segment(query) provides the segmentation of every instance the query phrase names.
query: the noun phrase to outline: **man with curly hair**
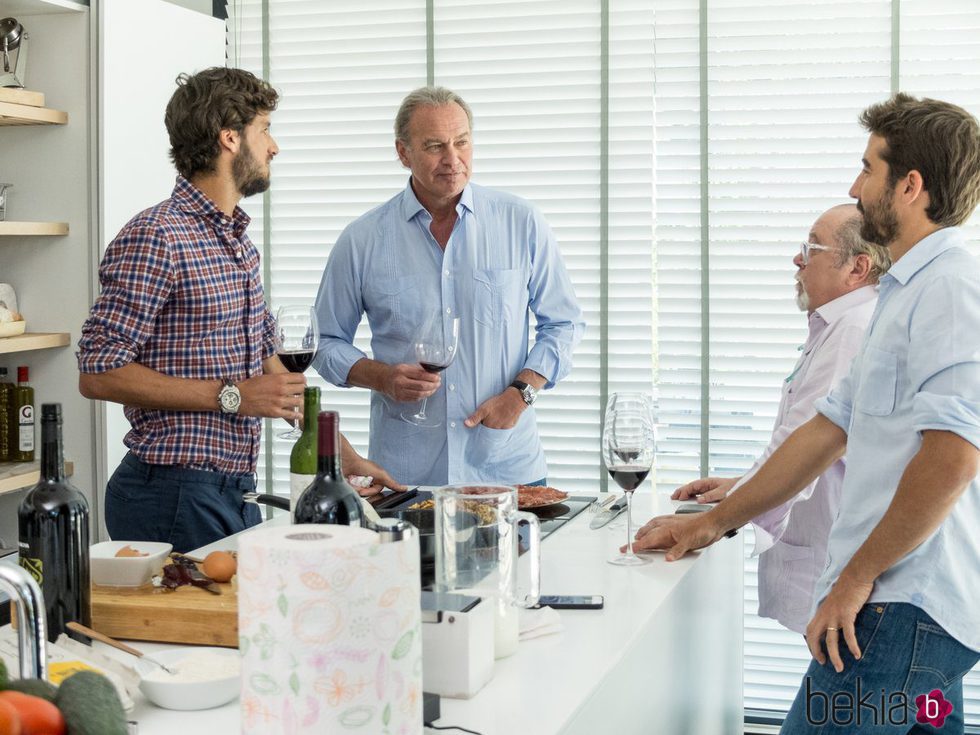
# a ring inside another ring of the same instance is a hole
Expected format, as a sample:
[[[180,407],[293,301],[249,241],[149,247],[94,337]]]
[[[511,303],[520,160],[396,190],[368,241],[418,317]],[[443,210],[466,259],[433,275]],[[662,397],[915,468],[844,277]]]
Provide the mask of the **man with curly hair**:
[[[245,232],[250,219],[238,205],[240,199],[269,189],[271,163],[279,149],[270,132],[270,115],[278,105],[278,94],[268,83],[243,70],[215,67],[191,75],[182,74],[164,115],[178,178],[170,198],[132,218],[109,245],[100,267],[101,293],[84,325],[79,343],[80,390],[85,397],[122,403],[132,428],[124,439],[129,452],[106,485],[105,523],[112,538],[169,542],[179,551],[192,550],[261,521],[257,506],[243,502],[243,493],[254,490],[262,417],[298,418],[305,382],[303,374],[289,373],[276,356],[275,323],[263,297],[258,251]],[[359,457],[344,441],[345,469],[395,486],[384,470]]]

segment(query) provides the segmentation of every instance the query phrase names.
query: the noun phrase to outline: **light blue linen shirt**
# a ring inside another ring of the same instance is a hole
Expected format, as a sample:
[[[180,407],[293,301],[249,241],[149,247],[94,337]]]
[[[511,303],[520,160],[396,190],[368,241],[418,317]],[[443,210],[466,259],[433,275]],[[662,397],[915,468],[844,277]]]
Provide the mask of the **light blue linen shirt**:
[[[546,378],[548,389],[569,373],[574,346],[581,340],[585,325],[553,233],[539,211],[520,197],[471,184],[464,189],[456,209],[458,217],[444,252],[428,229],[433,219],[417,199],[409,183],[400,194],[351,223],[340,236],[331,253],[321,281],[316,305],[321,341],[314,365],[321,376],[335,385],[346,387],[349,371],[365,354],[353,346],[354,333],[365,312],[370,326],[373,359],[386,363],[416,363],[412,342],[427,318],[440,313],[446,330],[453,317],[461,318],[456,360],[442,373],[442,385],[427,403],[427,414],[442,422],[438,428],[420,428],[398,418],[412,404],[398,403],[376,391],[371,393],[370,456],[401,483],[431,485],[466,482],[527,483],[546,477],[547,469],[532,407],[524,411],[513,430],[495,430],[482,425],[469,429],[462,423],[482,402],[504,390],[523,368],[531,369]],[[529,311],[536,315],[535,343],[529,351]]]
[[[842,570],[881,519],[893,499],[902,474],[921,445],[922,430],[951,431],[980,448],[980,263],[965,250],[962,231],[947,227],[923,239],[897,261],[881,279],[878,303],[863,347],[846,378],[825,398],[816,403],[817,410],[848,433],[847,462],[839,513],[829,536],[827,567],[817,584],[815,602],[823,599]],[[964,646],[980,651],[980,481],[975,477],[938,529],[876,580],[869,602],[906,602],[924,610]]]

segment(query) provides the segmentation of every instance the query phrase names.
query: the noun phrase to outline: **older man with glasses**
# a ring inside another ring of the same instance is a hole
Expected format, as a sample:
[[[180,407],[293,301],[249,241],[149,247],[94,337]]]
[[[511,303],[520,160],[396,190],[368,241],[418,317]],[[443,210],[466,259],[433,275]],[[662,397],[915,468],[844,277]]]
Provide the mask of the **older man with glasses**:
[[[749,471],[740,478],[702,478],[677,489],[673,495],[675,499],[696,498],[699,503],[715,502],[743,485],[796,427],[815,416],[814,401],[828,394],[846,373],[862,342],[877,300],[874,285],[891,264],[887,249],[865,241],[860,234],[862,219],[854,204],[842,204],[826,211],[813,223],[808,241],[803,242],[793,260],[796,270],[797,305],[808,314],[809,333],[796,366],[783,383],[782,397],[770,443]],[[775,619],[790,630],[803,634],[808,622],[816,580],[824,569],[829,532],[838,508],[845,465],[842,457],[792,499],[753,519],[759,565],[759,616]]]

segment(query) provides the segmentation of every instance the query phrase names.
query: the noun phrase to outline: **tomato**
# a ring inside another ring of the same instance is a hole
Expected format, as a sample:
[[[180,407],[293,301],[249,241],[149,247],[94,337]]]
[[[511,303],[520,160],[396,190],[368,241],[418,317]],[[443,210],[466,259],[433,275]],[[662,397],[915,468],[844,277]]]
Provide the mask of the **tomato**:
[[[22,735],[22,729],[19,716],[16,709],[10,704],[4,701],[0,701],[0,735]]]
[[[43,699],[14,691],[0,691],[0,702],[12,706],[20,720],[20,735],[66,735],[66,723],[61,713],[54,704]]]

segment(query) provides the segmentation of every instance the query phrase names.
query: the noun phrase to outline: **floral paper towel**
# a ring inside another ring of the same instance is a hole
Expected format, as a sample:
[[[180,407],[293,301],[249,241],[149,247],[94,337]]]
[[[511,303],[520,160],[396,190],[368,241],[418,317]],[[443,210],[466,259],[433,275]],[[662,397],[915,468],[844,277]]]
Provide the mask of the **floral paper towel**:
[[[254,530],[240,538],[238,582],[240,650],[242,655],[241,732],[250,735],[325,735],[354,732],[398,735],[422,732],[422,666],[418,537],[382,544],[376,532],[356,527],[325,525],[295,525]]]

